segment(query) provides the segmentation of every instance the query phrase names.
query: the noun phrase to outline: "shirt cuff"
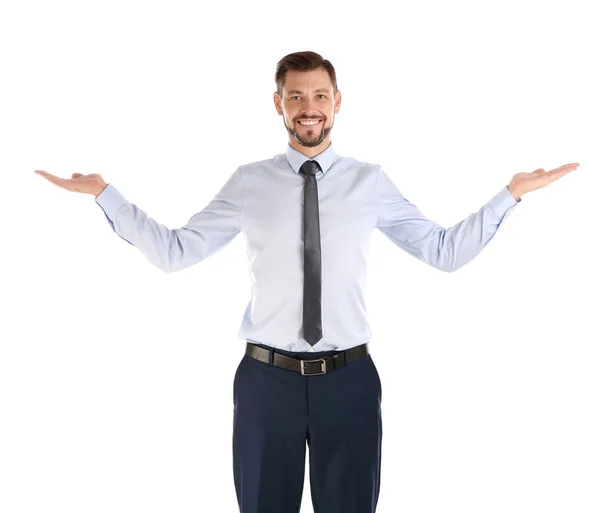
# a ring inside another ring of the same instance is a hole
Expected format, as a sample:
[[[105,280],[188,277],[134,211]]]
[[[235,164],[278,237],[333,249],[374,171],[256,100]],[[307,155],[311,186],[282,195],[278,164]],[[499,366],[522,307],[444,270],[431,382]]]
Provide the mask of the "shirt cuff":
[[[103,209],[110,220],[114,220],[115,215],[121,207],[129,202],[118,190],[109,183],[105,188],[95,199],[96,203]]]
[[[505,186],[488,202],[487,206],[490,208],[501,218],[511,209],[521,202],[521,197],[517,202],[514,198],[510,193],[507,186]]]

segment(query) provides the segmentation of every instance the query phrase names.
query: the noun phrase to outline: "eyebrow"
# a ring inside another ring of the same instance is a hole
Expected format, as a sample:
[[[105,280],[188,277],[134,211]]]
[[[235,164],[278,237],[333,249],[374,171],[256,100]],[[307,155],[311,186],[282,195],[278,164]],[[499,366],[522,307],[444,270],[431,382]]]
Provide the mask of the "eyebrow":
[[[303,92],[298,90],[292,90],[288,91],[288,94],[303,94]],[[315,90],[316,93],[320,93],[322,92],[329,93],[329,90],[327,89],[322,88]]]

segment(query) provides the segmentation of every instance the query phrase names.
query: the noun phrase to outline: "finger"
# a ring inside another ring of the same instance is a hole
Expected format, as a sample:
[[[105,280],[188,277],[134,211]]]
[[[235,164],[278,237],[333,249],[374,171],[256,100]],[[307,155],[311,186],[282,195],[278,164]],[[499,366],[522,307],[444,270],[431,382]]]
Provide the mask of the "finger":
[[[41,170],[36,170],[35,172],[48,180],[58,186],[63,187],[69,182],[68,181],[64,179]]]
[[[560,171],[564,170],[571,171],[575,169],[579,166],[579,163],[570,163],[559,167],[553,170],[550,171],[552,172],[557,171],[561,170]]]
[[[569,167],[561,166],[561,167],[550,171],[546,173],[542,177],[546,183],[550,183],[567,174],[575,170],[575,167]]]
[[[49,179],[53,178],[55,179],[59,178],[45,171],[41,170],[36,170],[35,173],[40,175],[48,179]]]
[[[575,170],[579,165],[578,163],[573,163],[571,164],[567,164],[559,167],[548,172],[551,176],[561,176]]]

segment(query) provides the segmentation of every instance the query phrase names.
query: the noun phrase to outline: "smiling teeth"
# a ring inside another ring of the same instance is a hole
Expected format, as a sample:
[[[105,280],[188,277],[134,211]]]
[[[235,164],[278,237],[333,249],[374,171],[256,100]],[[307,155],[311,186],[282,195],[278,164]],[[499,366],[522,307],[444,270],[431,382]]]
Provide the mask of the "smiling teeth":
[[[311,121],[298,121],[303,125],[312,125],[316,124],[321,120],[315,120]]]

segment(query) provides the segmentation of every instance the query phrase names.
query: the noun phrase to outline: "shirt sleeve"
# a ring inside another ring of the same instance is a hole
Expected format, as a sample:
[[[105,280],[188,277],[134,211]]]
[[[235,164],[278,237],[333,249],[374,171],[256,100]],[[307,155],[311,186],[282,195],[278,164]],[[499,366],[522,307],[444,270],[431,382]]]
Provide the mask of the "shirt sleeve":
[[[226,246],[241,230],[241,219],[245,197],[245,185],[241,169],[239,167],[229,178],[216,195],[201,211],[193,215],[184,227],[171,229],[159,223],[137,206],[126,199],[111,183],[96,198],[96,202],[103,210],[112,229],[123,239],[140,250],[151,263],[166,272],[174,272],[188,267],[206,258]]]
[[[516,201],[505,186],[477,211],[451,227],[446,228],[427,218],[419,211],[417,207],[404,197],[386,173],[380,168],[376,189],[377,228],[397,246],[429,265],[446,272],[453,272],[472,260],[489,242],[520,200]]]

